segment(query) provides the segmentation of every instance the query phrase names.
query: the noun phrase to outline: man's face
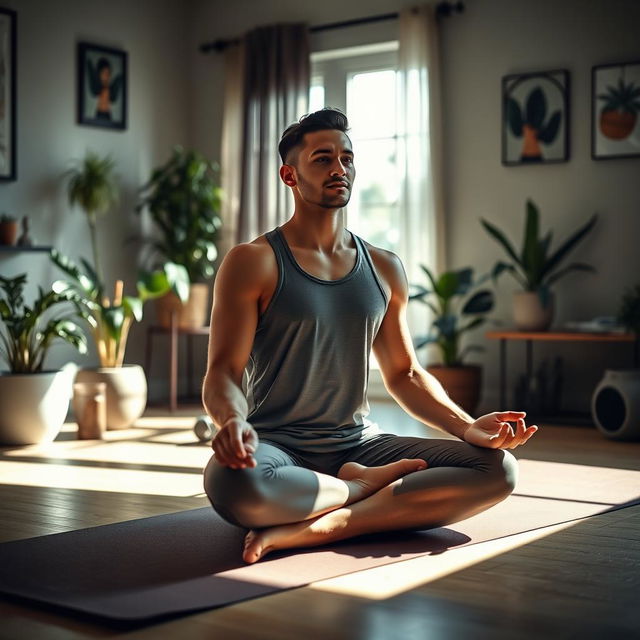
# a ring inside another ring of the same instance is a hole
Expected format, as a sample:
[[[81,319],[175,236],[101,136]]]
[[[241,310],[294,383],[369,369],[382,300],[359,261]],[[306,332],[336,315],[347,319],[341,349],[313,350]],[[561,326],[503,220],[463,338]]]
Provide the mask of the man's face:
[[[355,174],[351,142],[346,134],[337,130],[323,130],[305,134],[302,148],[298,151],[297,159],[293,165],[296,182],[295,187],[302,199],[311,204],[330,209],[342,208],[349,202]]]

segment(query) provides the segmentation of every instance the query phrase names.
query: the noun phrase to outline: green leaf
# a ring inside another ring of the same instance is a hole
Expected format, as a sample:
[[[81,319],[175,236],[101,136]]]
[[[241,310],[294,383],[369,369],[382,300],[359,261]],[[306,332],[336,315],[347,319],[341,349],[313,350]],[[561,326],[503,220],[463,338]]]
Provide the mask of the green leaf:
[[[565,241],[547,261],[541,272],[541,279],[547,277],[559,264],[565,257],[594,227],[597,221],[597,214],[594,214],[588,222],[580,228]]]
[[[492,310],[494,303],[494,295],[492,291],[488,290],[482,290],[477,292],[466,302],[461,311],[461,314],[465,315],[481,313],[486,313]]]
[[[126,316],[133,316],[136,321],[140,322],[143,317],[143,301],[139,298],[134,297],[130,296],[124,296],[122,302],[122,306],[124,310]]]
[[[539,244],[538,238],[539,234],[539,210],[533,201],[528,199],[526,203],[526,217],[523,241],[522,257],[521,262],[526,272],[529,272],[538,260]]]
[[[502,232],[492,224],[481,218],[481,223],[487,232],[501,245],[516,264],[521,265],[521,261],[510,242]]]
[[[566,267],[557,271],[551,275],[547,279],[547,285],[549,286],[572,271],[592,272],[596,272],[596,269],[592,266],[585,263],[572,263]]]
[[[558,133],[562,119],[560,111],[555,111],[552,115],[547,124],[537,135],[538,140],[546,144],[552,143],[556,137]]]

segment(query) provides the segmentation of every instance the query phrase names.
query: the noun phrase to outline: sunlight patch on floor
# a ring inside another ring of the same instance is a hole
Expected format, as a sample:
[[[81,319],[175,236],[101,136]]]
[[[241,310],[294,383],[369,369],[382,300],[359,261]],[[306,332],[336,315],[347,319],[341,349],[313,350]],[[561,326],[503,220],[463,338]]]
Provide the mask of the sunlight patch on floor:
[[[361,571],[311,584],[310,588],[322,591],[376,600],[387,599],[469,567],[473,565],[573,526],[574,521],[467,546],[463,548],[449,550],[439,555],[429,555]]]
[[[202,475],[198,473],[174,473],[170,472],[78,466],[53,463],[15,462],[4,459],[0,465],[0,483],[25,486],[57,488],[94,491],[185,497],[190,497],[202,494]]]

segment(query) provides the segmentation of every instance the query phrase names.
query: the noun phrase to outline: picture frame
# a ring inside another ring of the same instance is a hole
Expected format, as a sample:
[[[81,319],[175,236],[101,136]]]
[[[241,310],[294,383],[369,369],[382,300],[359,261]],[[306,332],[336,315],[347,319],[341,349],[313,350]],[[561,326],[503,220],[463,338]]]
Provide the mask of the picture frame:
[[[77,124],[116,130],[123,130],[127,129],[128,56],[126,51],[85,42],[79,42],[77,48]]]
[[[569,108],[570,92],[570,75],[567,69],[555,69],[555,70],[506,75],[502,79],[502,120],[501,127],[502,149],[502,164],[506,166],[516,166],[565,162],[569,160],[569,143],[570,115]]]
[[[594,160],[640,157],[640,61],[599,65],[592,67],[591,100],[591,155]]]
[[[17,124],[17,96],[16,92],[17,80],[16,42],[17,34],[17,15],[15,11],[0,7],[0,181],[15,181],[17,177],[17,140],[16,136]]]

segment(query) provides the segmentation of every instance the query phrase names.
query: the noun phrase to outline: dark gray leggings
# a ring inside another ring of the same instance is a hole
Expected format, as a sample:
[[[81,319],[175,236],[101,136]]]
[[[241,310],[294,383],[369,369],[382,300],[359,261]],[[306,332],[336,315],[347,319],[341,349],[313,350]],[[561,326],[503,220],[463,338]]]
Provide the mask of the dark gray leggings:
[[[422,528],[440,526],[461,520],[487,508],[507,497],[514,489],[517,477],[517,462],[510,452],[477,447],[458,440],[403,437],[390,434],[380,434],[351,448],[333,453],[310,454],[306,452],[289,450],[281,445],[261,440],[256,454],[257,466],[252,469],[233,469],[220,465],[213,455],[204,472],[204,488],[214,509],[228,522],[244,528],[259,528],[302,521],[323,507],[317,476],[311,470],[334,476],[345,462],[356,462],[366,466],[379,466],[405,458],[424,459],[428,464],[427,469],[406,475],[397,494],[425,490],[432,499]]]

